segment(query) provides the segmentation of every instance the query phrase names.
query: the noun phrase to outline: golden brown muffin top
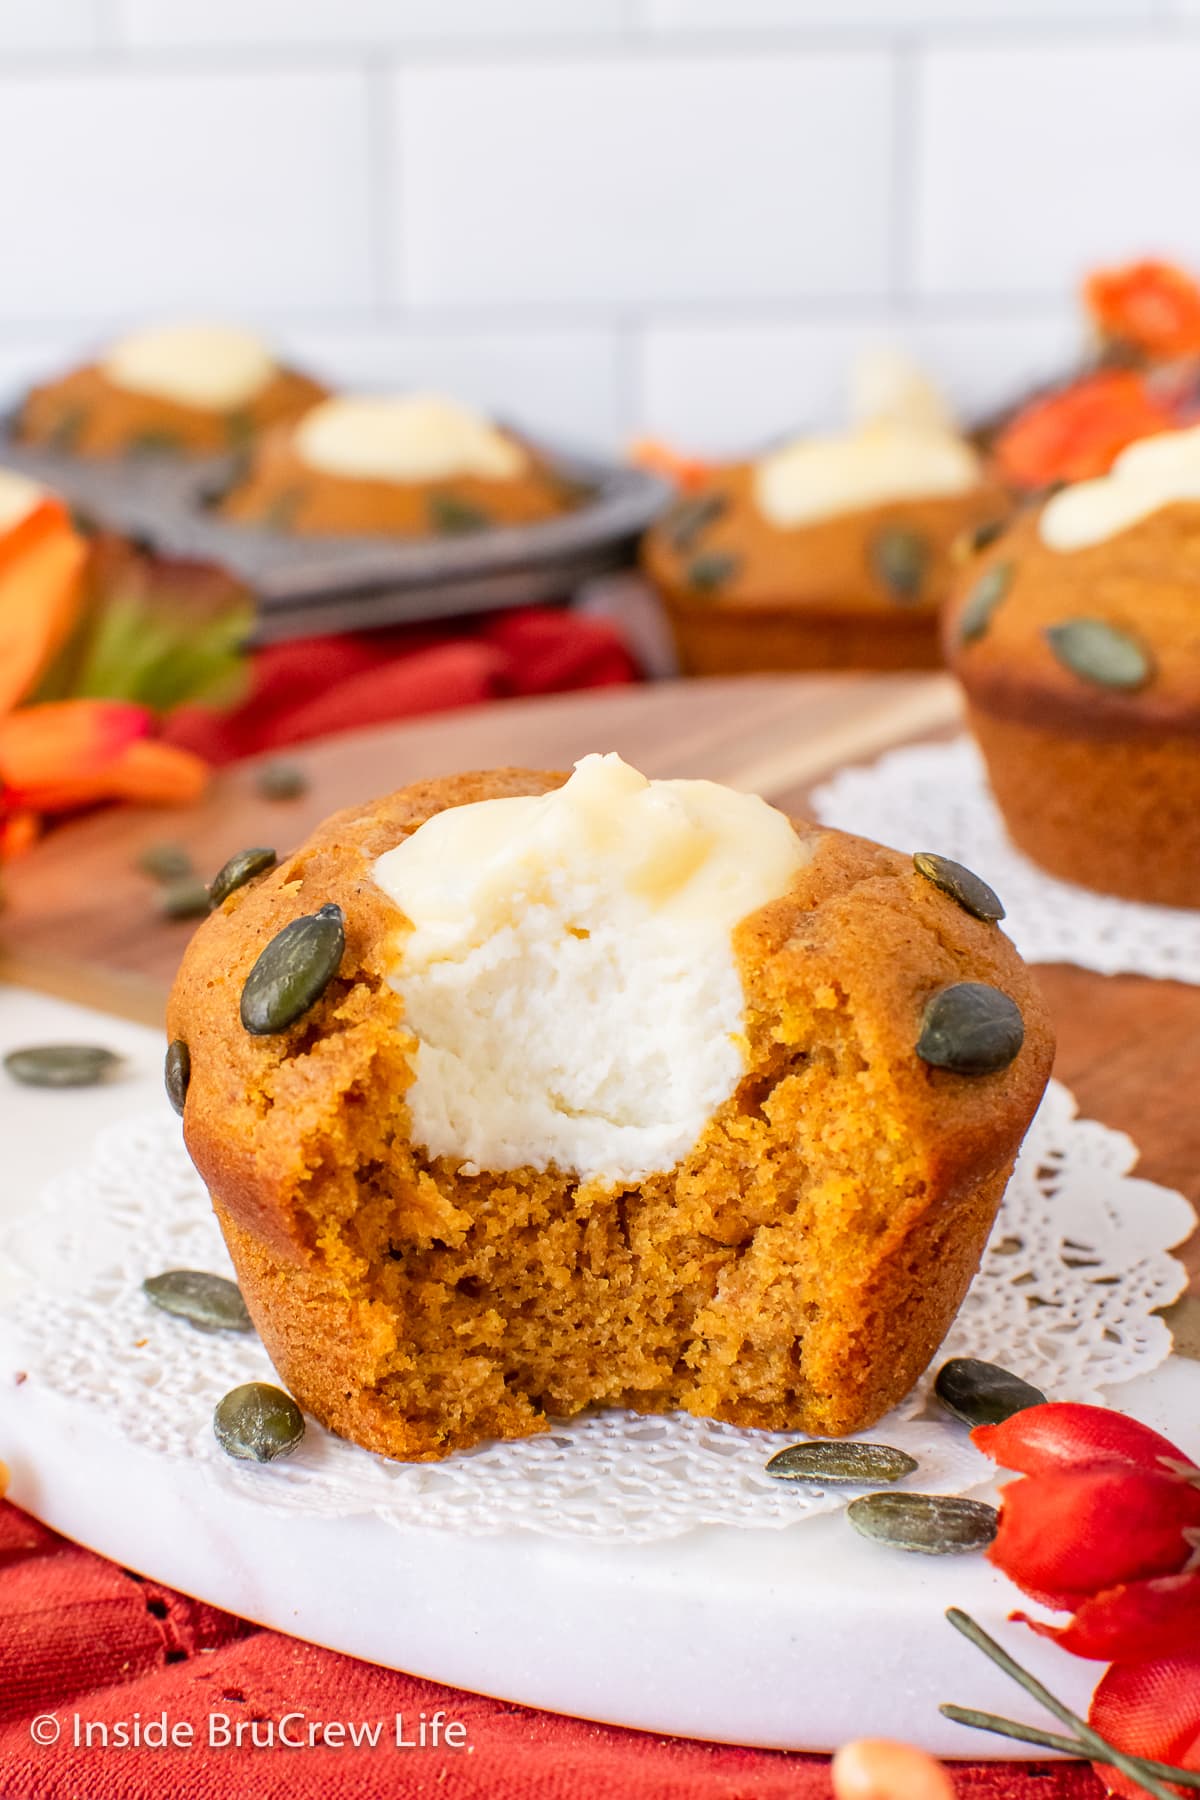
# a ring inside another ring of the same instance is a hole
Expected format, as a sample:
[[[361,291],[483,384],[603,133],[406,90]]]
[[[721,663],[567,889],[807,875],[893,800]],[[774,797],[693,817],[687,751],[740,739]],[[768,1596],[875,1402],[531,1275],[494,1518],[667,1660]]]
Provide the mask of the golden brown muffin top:
[[[1200,734],[1200,501],[1177,501],[1101,541],[1068,552],[1050,548],[1040,533],[1041,508],[1026,513],[969,564],[944,615],[945,656],[974,704],[993,714],[1095,737]]]
[[[305,375],[282,367],[246,404],[223,411],[204,408],[161,395],[117,387],[98,364],[89,364],[30,390],[20,410],[15,433],[20,440],[81,457],[106,457],[137,453],[212,455],[243,449],[259,432],[279,421],[297,417],[325,395],[323,386]]]
[[[761,512],[755,493],[756,463],[744,461],[719,471],[703,489],[680,500],[646,535],[642,561],[652,581],[673,597],[734,607],[808,608],[815,614],[855,610],[879,615],[881,622],[898,613],[931,612],[941,603],[952,576],[954,547],[961,534],[1007,517],[1011,503],[1001,489],[986,483],[957,494],[894,501],[782,529]]]

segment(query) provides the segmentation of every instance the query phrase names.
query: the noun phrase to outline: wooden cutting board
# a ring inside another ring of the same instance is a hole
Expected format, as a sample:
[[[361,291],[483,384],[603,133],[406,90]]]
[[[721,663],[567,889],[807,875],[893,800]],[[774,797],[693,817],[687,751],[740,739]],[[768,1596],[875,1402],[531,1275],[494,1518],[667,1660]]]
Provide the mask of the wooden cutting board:
[[[266,843],[285,853],[331,811],[422,777],[505,764],[562,768],[587,751],[615,749],[651,775],[703,776],[760,792],[788,810],[803,812],[810,787],[836,766],[873,757],[889,744],[946,732],[959,719],[956,692],[946,677],[820,676],[674,682],[490,706],[341,737],[288,754],[308,776],[309,790],[294,802],[268,802],[258,795],[253,762],[218,774],[205,801],[185,811],[109,809],[62,828],[4,873],[8,905],[0,915],[0,976],[157,1025],[171,977],[193,925],[162,920],[155,885],[136,869],[137,854],[148,844],[168,838],[183,844],[206,877],[239,847]],[[1200,988],[1053,965],[1038,969],[1060,1034],[1056,1072],[1077,1095],[1083,1112],[1129,1132],[1142,1149],[1141,1172],[1185,1193],[1200,1208]],[[1175,1321],[1178,1337],[1200,1336],[1191,1303]],[[1185,1255],[1200,1295],[1200,1234]]]

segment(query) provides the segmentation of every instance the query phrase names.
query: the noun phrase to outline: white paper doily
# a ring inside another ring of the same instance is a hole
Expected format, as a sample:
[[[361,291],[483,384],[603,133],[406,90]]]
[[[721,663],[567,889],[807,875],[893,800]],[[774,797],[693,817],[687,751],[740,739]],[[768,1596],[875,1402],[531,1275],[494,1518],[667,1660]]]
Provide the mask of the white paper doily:
[[[0,1244],[30,1284],[0,1327],[2,1363],[78,1405],[104,1413],[122,1435],[166,1457],[197,1462],[208,1477],[268,1506],[327,1516],[373,1513],[390,1522],[482,1534],[521,1528],[553,1536],[648,1542],[712,1524],[778,1529],[843,1505],[844,1494],[774,1481],[762,1472],[769,1455],[801,1434],[770,1434],[677,1415],[649,1419],[614,1411],[582,1418],[541,1437],[483,1448],[431,1466],[394,1464],[311,1426],[294,1457],[266,1467],[231,1462],[216,1445],[210,1425],[214,1404],[231,1386],[272,1373],[258,1339],[234,1334],[204,1334],[152,1307],[140,1292],[142,1278],[175,1266],[232,1272],[205,1191],[186,1154],[176,1120],[156,1113],[112,1127],[97,1140],[83,1166],[57,1182]],[[1062,1400],[1097,1401],[1103,1389],[1156,1367],[1170,1352],[1170,1331],[1152,1312],[1177,1297],[1187,1277],[1168,1249],[1190,1233],[1195,1217],[1180,1194],[1129,1176],[1138,1152],[1126,1136],[1076,1116],[1071,1093],[1053,1083],[1031,1128],[979,1275],[939,1357],[965,1353],[1001,1362]],[[931,1399],[931,1376],[869,1436],[907,1449],[921,1465],[909,1488],[960,1492],[989,1479],[991,1466]]]
[[[965,737],[944,744],[920,745],[894,750],[869,767],[842,770],[814,792],[811,805],[819,821],[907,851],[932,850],[965,864],[996,889],[1007,910],[1003,929],[1030,963],[1066,962],[1104,974],[1131,973],[1200,985],[1200,911],[1153,906],[1113,898],[1062,881],[1039,869],[1011,843],[988,787],[983,760],[973,741]]]

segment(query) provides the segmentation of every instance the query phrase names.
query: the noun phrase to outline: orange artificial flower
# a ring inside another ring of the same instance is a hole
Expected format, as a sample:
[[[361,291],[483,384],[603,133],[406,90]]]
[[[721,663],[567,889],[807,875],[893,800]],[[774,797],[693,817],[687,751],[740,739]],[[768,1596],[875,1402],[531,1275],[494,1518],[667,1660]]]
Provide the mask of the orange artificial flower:
[[[686,456],[661,440],[640,437],[629,446],[628,457],[631,463],[666,480],[683,493],[695,493],[705,486],[714,472],[713,465],[699,458]]]
[[[207,764],[190,752],[149,739],[154,720],[150,709],[127,702],[78,699],[42,704],[14,711],[0,719],[0,811],[6,815],[65,811],[106,799],[132,799],[147,803],[172,804],[194,800],[203,790],[208,774]]]
[[[1131,370],[1111,370],[1085,377],[1066,389],[1029,403],[1001,432],[993,449],[999,476],[1021,488],[1039,489],[1058,483],[1095,478],[1108,472],[1119,453],[1133,441],[1174,428],[1178,422],[1169,405],[1152,393],[1143,376]]]
[[[8,711],[28,693],[67,638],[78,617],[87,552],[86,541],[73,530],[62,502],[49,498],[37,505],[0,538],[0,715]]]
[[[119,699],[79,698],[29,703],[29,699],[69,640],[74,644],[83,613],[84,577],[90,546],[74,529],[62,501],[45,495],[0,536],[0,860],[21,854],[37,839],[41,816],[116,798],[155,804],[185,803],[198,797],[207,781],[207,765],[193,753],[151,739],[157,718],[149,706]]]
[[[1188,275],[1173,264],[1147,259],[1110,270],[1098,271],[1088,278],[1084,287],[1085,305],[1103,338],[1137,349],[1152,359],[1169,360],[1200,354],[1200,286]]]

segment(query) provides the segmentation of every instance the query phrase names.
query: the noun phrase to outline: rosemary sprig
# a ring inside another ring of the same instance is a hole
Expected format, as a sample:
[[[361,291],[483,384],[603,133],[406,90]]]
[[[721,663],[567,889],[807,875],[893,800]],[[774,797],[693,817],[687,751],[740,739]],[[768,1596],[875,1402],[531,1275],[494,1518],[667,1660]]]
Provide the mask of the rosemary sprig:
[[[1066,1737],[1041,1731],[993,1715],[951,1705],[940,1706],[942,1714],[956,1722],[1112,1766],[1137,1783],[1154,1800],[1175,1800],[1175,1796],[1157,1778],[1161,1776],[1178,1786],[1200,1789],[1200,1774],[1123,1753],[1060,1701],[966,1614],[956,1607],[946,1612],[949,1623],[1058,1720],[1072,1729],[1074,1736]]]

